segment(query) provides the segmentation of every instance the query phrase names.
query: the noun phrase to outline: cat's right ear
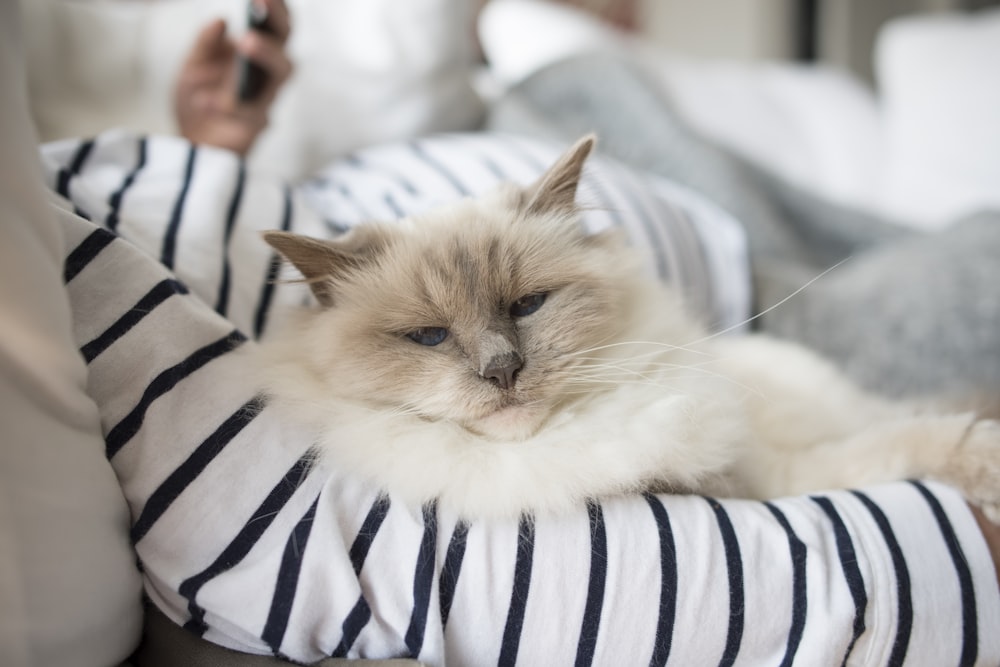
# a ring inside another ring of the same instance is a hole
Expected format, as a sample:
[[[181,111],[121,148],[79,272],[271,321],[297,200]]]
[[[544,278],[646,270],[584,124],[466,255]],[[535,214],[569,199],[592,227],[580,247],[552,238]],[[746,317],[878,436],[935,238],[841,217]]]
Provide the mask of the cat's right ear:
[[[559,211],[574,211],[577,189],[584,165],[596,142],[596,135],[588,134],[580,139],[563,154],[556,161],[538,180],[524,192],[524,207],[529,213],[538,214]]]
[[[369,262],[386,246],[386,236],[374,225],[362,225],[353,229],[342,238],[334,241],[318,239],[288,232],[276,231],[267,231],[263,233],[264,240],[281,255],[298,269],[322,306],[333,306],[336,283]]]

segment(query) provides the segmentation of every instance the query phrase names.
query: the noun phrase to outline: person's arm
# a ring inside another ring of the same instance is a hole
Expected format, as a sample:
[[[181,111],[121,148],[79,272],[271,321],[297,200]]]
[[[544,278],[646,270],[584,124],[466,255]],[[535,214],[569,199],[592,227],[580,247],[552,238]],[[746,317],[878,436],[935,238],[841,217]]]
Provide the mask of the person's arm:
[[[202,28],[178,76],[174,91],[174,110],[180,133],[192,142],[229,149],[244,156],[267,125],[270,108],[279,90],[291,75],[293,67],[284,49],[290,33],[289,15],[283,0],[253,0],[267,8],[269,32],[249,30],[235,41],[227,35],[225,22],[220,19],[211,22]],[[237,62],[242,55],[263,68],[267,74],[263,88],[253,101],[239,101]]]

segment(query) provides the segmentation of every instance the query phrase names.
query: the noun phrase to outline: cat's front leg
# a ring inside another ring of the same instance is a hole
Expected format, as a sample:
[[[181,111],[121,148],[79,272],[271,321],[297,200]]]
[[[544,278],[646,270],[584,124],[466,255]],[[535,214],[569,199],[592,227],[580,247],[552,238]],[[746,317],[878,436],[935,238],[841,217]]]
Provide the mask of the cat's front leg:
[[[1000,423],[989,420],[976,421],[973,414],[942,416],[928,415],[899,418],[877,422],[850,436],[799,448],[776,448],[759,441],[758,446],[747,450],[734,471],[740,486],[751,496],[764,498],[838,488],[850,488],[911,478],[934,478],[957,487],[973,502],[983,506],[990,519],[1000,519]]]
[[[985,515],[995,524],[1000,524],[1000,422],[993,420],[980,420],[972,424],[952,457],[950,457],[935,477],[962,490],[970,502],[981,507]]]

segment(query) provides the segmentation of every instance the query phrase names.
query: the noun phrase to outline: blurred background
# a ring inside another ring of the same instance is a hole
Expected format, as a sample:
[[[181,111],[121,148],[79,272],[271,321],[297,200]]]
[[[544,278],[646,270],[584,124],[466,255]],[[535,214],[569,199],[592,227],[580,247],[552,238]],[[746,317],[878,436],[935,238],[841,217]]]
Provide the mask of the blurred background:
[[[627,61],[645,74],[649,89],[671,113],[704,138],[823,199],[918,227],[939,228],[968,213],[1000,204],[1000,0],[363,0],[286,0],[295,26],[287,49],[297,68],[272,110],[271,124],[249,157],[253,168],[285,178],[304,178],[334,158],[361,147],[438,132],[484,129],[500,103],[517,98],[519,87],[550,66],[583,56]],[[246,0],[20,0],[24,17],[28,85],[33,118],[43,141],[91,135],[112,127],[159,133],[176,132],[171,99],[176,74],[199,28],[212,17],[225,17],[234,36],[246,29]],[[609,114],[629,101],[606,99]]]
[[[867,81],[873,81],[872,51],[880,28],[887,21],[908,14],[977,9],[1000,5],[996,0],[743,0],[736,2],[723,0],[557,0],[584,9],[622,28],[633,31],[677,53],[698,57],[753,60],[768,59],[815,60],[849,69]]]

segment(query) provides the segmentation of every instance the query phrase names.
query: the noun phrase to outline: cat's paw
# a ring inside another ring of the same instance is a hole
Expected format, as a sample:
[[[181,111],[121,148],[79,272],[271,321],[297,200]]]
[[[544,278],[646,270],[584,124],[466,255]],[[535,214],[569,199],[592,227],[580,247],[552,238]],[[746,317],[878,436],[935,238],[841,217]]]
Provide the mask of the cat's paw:
[[[992,420],[982,420],[974,423],[963,440],[942,470],[940,476],[941,480],[960,488],[970,502],[980,507],[985,515],[995,524],[1000,524],[1000,421]]]

